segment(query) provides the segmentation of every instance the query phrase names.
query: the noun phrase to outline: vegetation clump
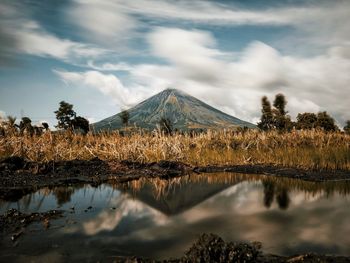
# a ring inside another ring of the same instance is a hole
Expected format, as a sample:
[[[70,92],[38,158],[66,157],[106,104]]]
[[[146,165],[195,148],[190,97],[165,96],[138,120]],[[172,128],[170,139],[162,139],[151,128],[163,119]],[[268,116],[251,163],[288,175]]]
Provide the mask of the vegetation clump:
[[[346,123],[345,128],[344,126],[344,131],[346,134],[350,134],[350,121],[349,119]]]
[[[259,256],[261,252],[259,251],[260,247],[257,245],[255,246],[251,244],[245,243],[235,243],[231,242],[227,243],[220,237],[216,235],[212,234],[202,234],[199,238],[185,254],[185,256],[179,262],[243,262],[249,263],[250,262],[257,262]]]
[[[84,134],[88,133],[89,129],[89,121],[81,116],[77,116],[76,112],[73,109],[73,105],[68,103],[64,101],[60,101],[60,105],[58,110],[54,112],[58,121],[56,128],[60,129],[73,131],[78,130],[80,129],[83,133]]]
[[[327,132],[332,132],[340,130],[335,123],[335,121],[326,111],[317,113],[319,114],[304,112],[306,113],[300,113],[296,116],[297,121],[293,122],[285,109],[287,102],[286,97],[282,94],[277,94],[273,104],[274,108],[271,107],[271,103],[265,95],[261,100],[262,108],[262,113],[260,121],[257,125],[259,129],[263,131],[274,130],[285,132],[291,131],[293,129],[307,130],[314,129],[321,129]],[[344,127],[344,131],[346,132],[346,127]]]
[[[120,114],[121,115],[119,115],[124,126],[127,127],[129,123],[130,114],[129,113],[127,110],[123,110]]]

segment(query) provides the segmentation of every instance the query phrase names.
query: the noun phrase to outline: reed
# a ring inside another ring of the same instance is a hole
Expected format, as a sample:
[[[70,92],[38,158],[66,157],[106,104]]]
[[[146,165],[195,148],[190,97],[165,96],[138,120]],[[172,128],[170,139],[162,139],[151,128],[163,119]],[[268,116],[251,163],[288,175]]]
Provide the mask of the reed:
[[[146,134],[140,132],[125,136],[121,136],[118,132],[82,135],[70,133],[59,133],[47,132],[40,136],[19,136],[15,134],[0,138],[0,157],[21,156],[29,160],[40,162],[79,159],[90,159],[96,157],[105,160],[130,160],[144,163],[165,160],[179,161],[194,165],[226,165],[249,164],[268,164],[309,169],[323,169],[330,170],[341,169],[350,170],[350,135],[339,132],[327,133],[319,130],[295,131],[287,133],[279,133],[275,131],[263,132],[254,130],[244,132],[224,131],[210,131],[198,135],[178,134],[167,136],[158,132]]]

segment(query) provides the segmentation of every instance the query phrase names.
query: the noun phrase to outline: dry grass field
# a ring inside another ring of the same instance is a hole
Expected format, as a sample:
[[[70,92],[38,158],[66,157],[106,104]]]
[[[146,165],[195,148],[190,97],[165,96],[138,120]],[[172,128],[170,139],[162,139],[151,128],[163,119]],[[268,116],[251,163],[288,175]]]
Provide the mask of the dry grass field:
[[[287,133],[279,133],[275,131],[265,132],[251,130],[244,132],[222,131],[211,131],[193,136],[189,135],[177,134],[169,137],[159,132],[150,134],[136,133],[126,136],[122,136],[118,133],[80,135],[69,133],[59,133],[47,132],[40,136],[19,136],[15,134],[0,138],[0,157],[21,156],[29,160],[38,162],[78,159],[90,159],[96,157],[105,160],[129,160],[145,163],[163,160],[181,161],[193,165],[226,165],[249,164],[270,164],[288,167],[295,167],[307,169],[323,169],[330,170],[341,169],[350,170],[350,136],[340,132],[328,133],[316,130],[294,131]]]

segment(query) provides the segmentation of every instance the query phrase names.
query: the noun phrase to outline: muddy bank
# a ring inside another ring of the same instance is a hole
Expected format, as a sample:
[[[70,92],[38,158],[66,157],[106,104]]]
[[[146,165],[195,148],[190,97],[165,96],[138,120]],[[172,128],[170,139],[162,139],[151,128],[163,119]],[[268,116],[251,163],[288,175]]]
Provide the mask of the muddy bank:
[[[157,262],[178,263],[201,262],[213,262],[224,263],[228,262],[247,263],[260,262],[258,263],[275,262],[283,262],[287,263],[298,262],[308,262],[312,263],[321,262],[327,263],[334,262],[339,262],[341,263],[350,262],[350,257],[336,256],[326,255],[308,254],[289,256],[281,256],[268,254],[264,254],[261,249],[261,243],[242,243],[226,242],[218,236],[213,234],[202,234],[199,238],[181,258],[162,261],[157,261],[149,259],[144,259],[135,257],[131,258],[116,258],[116,262],[136,262],[140,263],[145,262]]]
[[[9,209],[4,215],[0,215],[0,237],[5,236],[9,234],[11,235],[11,240],[14,242],[21,236],[25,233],[26,227],[35,222],[42,222],[45,229],[50,228],[50,221],[59,218],[63,216],[63,211],[59,210],[51,210],[47,212],[41,213],[34,213],[28,214],[22,213],[15,209]]]
[[[350,180],[350,171],[340,170],[334,170],[330,171],[322,170],[305,170],[297,168],[286,168],[270,165],[238,165],[194,167],[180,162],[162,161],[155,163],[144,164],[130,161],[104,161],[97,158],[89,160],[76,160],[52,162],[40,163],[27,161],[20,157],[10,157],[0,161],[0,199],[16,201],[24,195],[43,187],[66,185],[72,185],[82,183],[88,183],[94,185],[98,185],[106,182],[121,183],[141,178],[168,178],[180,176],[192,173],[230,172],[279,176],[299,179],[311,181],[346,180]]]

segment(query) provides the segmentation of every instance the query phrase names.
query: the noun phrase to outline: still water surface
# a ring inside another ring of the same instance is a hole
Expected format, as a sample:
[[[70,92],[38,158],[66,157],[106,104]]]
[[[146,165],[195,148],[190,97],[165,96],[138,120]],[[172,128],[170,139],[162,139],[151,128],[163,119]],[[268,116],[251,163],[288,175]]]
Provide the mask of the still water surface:
[[[11,208],[15,208],[23,212],[42,212],[52,209],[66,210],[64,218],[53,221],[49,230],[42,230],[41,224],[35,224],[29,227],[14,247],[8,237],[4,237],[0,244],[0,259],[27,262],[31,259],[54,262],[77,261],[95,261],[99,259],[111,259],[115,256],[124,256],[135,255],[160,259],[181,256],[201,233],[216,233],[228,241],[262,241],[264,252],[285,255],[310,252],[350,255],[350,195],[350,182],[316,183],[269,177],[223,173],[204,175],[195,175],[169,180],[141,180],[122,185],[102,185],[97,188],[90,186],[46,188],[27,196],[16,202],[8,202],[0,201],[0,214]]]

